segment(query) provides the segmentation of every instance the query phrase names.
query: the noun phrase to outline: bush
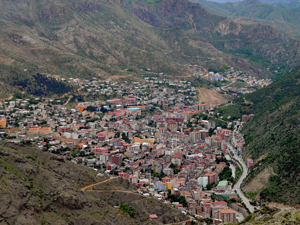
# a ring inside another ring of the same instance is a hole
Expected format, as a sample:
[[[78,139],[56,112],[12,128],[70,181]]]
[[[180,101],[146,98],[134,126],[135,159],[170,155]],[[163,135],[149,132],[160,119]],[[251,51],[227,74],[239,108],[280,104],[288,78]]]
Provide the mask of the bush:
[[[127,205],[122,202],[120,204],[120,210],[124,211],[122,212],[126,212],[131,216],[129,217],[134,217],[135,215],[135,211],[132,207],[128,207]]]

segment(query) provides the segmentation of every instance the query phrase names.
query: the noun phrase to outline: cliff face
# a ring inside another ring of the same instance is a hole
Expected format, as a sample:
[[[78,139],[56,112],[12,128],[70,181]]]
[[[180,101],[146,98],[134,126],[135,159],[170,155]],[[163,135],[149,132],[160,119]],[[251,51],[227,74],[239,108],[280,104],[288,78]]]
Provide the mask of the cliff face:
[[[101,224],[148,224],[149,213],[157,213],[159,220],[153,224],[178,222],[186,219],[184,215],[177,210],[170,207],[154,199],[149,199],[130,191],[136,189],[123,179],[116,179],[110,183],[107,177],[99,177],[92,171],[88,169],[70,162],[62,160],[49,153],[42,152],[31,147],[6,143],[0,143],[0,194],[1,198],[0,211],[0,224],[7,224],[86,224],[90,225]],[[137,215],[133,217],[114,208],[115,205],[121,201],[133,208]],[[99,182],[104,182],[98,186],[98,191],[83,191],[80,189],[87,185]],[[101,192],[101,188],[105,188],[105,192]],[[115,193],[113,191],[117,186],[118,188]]]

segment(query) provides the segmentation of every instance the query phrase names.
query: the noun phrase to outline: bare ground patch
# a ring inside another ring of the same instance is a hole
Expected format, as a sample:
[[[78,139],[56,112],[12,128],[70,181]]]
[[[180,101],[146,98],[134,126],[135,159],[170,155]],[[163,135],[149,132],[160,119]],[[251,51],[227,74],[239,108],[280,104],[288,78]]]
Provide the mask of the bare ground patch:
[[[274,175],[273,169],[269,167],[270,168],[266,168],[253,179],[250,183],[243,187],[243,190],[246,192],[257,192],[263,188],[265,188],[268,182],[269,182],[269,178],[273,173]]]
[[[217,91],[204,88],[198,88],[198,93],[199,91],[198,98],[203,102],[209,104],[216,104],[218,103],[223,104],[227,103],[227,101],[225,97]]]
[[[0,63],[3,64],[8,65],[8,66],[12,65],[15,60],[11,58],[4,55],[0,55]]]

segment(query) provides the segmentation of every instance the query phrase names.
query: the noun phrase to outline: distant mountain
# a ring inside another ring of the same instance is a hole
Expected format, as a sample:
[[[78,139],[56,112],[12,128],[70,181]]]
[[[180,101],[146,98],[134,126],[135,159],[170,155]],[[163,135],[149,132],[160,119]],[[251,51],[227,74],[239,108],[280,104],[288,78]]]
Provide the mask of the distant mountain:
[[[11,91],[18,90],[32,93],[36,93],[36,82],[33,76],[38,74],[53,75],[65,78],[76,77],[87,79],[98,77],[105,79],[109,76],[126,74],[135,75],[142,68],[149,68],[154,72],[161,72],[172,75],[178,75],[186,73],[186,65],[193,64],[198,64],[207,68],[212,67],[221,70],[229,66],[233,66],[243,70],[263,76],[272,76],[268,71],[262,70],[263,66],[254,64],[235,55],[227,54],[218,50],[211,44],[194,33],[187,32],[182,29],[169,29],[165,27],[157,28],[146,23],[128,11],[122,1],[86,0],[55,0],[51,1],[41,0],[1,0],[0,5],[0,86],[13,85],[6,89]],[[212,19],[218,17],[211,15]],[[294,61],[289,65],[293,67]],[[204,23],[210,23],[206,19]],[[129,72],[124,71],[127,67]],[[156,4],[155,0],[152,5]]]
[[[284,5],[289,4],[293,2],[299,2],[298,0],[294,1],[295,0],[261,0],[262,3],[265,3],[273,5]],[[235,2],[239,2],[241,0],[209,0],[210,2],[225,3]]]
[[[300,170],[300,140],[299,136],[300,130],[300,121],[299,117],[300,111],[300,66],[290,73],[282,77],[270,85],[251,94],[236,99],[236,104],[228,107],[221,107],[219,113],[226,118],[229,115],[239,118],[243,115],[255,114],[255,117],[247,122],[244,126],[242,132],[244,135],[246,146],[246,150],[244,154],[247,157],[253,158],[255,162],[255,166],[251,167],[249,175],[243,185],[243,190],[250,196],[267,201],[278,202],[288,204],[300,204],[300,192],[299,188],[300,182],[299,178]]]
[[[225,16],[233,19],[237,22],[246,24],[255,23],[264,24],[269,25],[278,30],[292,35],[300,35],[300,5],[299,1],[295,2],[273,2],[271,6],[271,4],[265,4],[266,2],[258,0],[248,0],[236,2],[219,3],[203,0],[191,0],[193,2],[199,3],[202,7],[211,12],[217,15]]]
[[[264,3],[271,4],[271,5],[282,4],[287,4],[295,0],[261,0],[263,4]]]
[[[241,0],[210,0],[213,2],[223,3],[230,2],[237,2]]]
[[[120,0],[55,0],[51,1],[41,0],[2,0],[0,4],[0,86],[8,86],[5,92],[17,90],[42,95],[49,93],[53,93],[58,96],[68,91],[69,87],[62,91],[51,91],[52,82],[44,82],[42,87],[37,85],[37,75],[67,78],[76,77],[87,79],[94,77],[105,79],[113,75],[136,75],[144,68],[149,68],[154,72],[161,72],[171,75],[187,74],[186,66],[190,64],[196,64],[221,71],[231,66],[258,76],[275,78],[280,76],[300,64],[300,42],[281,33],[271,27],[254,24],[248,25],[237,23],[224,17],[217,16],[207,11],[198,4],[192,3],[187,0],[172,1],[168,0],[146,0],[134,1],[128,0],[124,2]]]
[[[300,4],[299,0],[295,0],[297,1],[280,2],[276,2],[270,3],[269,4],[276,6],[286,6],[290,8],[300,8]]]
[[[260,65],[264,69],[268,68],[276,74],[275,77],[285,73],[290,69],[300,65],[300,61],[294,56],[299,54],[299,42],[269,26],[264,26],[257,24],[244,24],[236,22],[224,17],[218,16],[208,12],[198,4],[185,0],[174,1],[170,0],[163,0],[159,3],[154,4],[137,1],[128,2],[125,7],[140,18],[149,24],[155,27],[160,28],[178,30],[183,30],[192,35],[205,39],[215,47],[223,52],[242,57],[251,61],[256,65]]]

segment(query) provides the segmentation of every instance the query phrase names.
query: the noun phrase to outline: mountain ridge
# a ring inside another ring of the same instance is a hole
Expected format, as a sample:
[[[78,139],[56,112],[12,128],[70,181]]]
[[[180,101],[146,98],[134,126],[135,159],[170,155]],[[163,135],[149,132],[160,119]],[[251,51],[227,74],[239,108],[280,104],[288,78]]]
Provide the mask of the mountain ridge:
[[[128,9],[140,18],[151,25],[156,27],[160,27],[178,29],[182,29],[186,31],[197,35],[205,39],[219,50],[230,54],[242,56],[247,59],[251,60],[255,63],[263,64],[265,68],[274,66],[274,71],[276,67],[285,68],[281,74],[286,73],[290,69],[299,65],[299,62],[289,57],[299,54],[299,42],[277,31],[269,26],[257,25],[253,24],[247,25],[236,23],[224,17],[214,15],[206,11],[198,4],[190,2],[187,0],[174,1],[168,0],[164,0],[157,6],[153,6],[149,4],[133,1],[125,5]],[[288,62],[286,65],[282,64],[283,61]]]
[[[207,10],[215,14],[218,14],[233,19],[242,23],[263,24],[271,26],[280,31],[285,33],[289,35],[298,36],[300,35],[299,15],[300,9],[295,8],[291,8],[287,6],[283,5],[269,4],[262,2],[258,0],[249,0],[234,2],[219,3],[203,0],[194,0],[192,1],[198,3]]]
[[[141,68],[149,68],[156,73],[163,73],[169,75],[191,75],[186,69],[186,65],[195,64],[221,71],[231,66],[235,67],[252,75],[264,77],[278,77],[300,64],[300,43],[268,26],[254,25],[245,26],[234,22],[224,17],[220,17],[208,12],[197,4],[184,0],[176,1],[148,1],[134,2],[130,1],[76,0],[71,1],[57,0],[51,2],[34,0],[16,1],[12,4],[9,0],[0,2],[1,31],[0,36],[1,43],[0,48],[0,82],[22,92],[37,88],[28,82],[26,87],[20,86],[12,87],[13,81],[21,78],[26,81],[31,80],[38,74],[58,75],[63,78],[70,77],[88,79],[95,77],[106,79],[113,75],[141,74]]]
[[[258,68],[247,60],[221,52],[212,45],[202,38],[179,29],[168,29],[152,27],[125,9],[123,1],[81,0],[72,1],[56,0],[51,2],[45,1],[15,1],[13,5],[9,0],[0,1],[0,24],[2,28],[0,34],[0,58],[1,72],[0,81],[9,84],[6,77],[24,77],[31,80],[32,75],[39,74],[59,75],[64,78],[73,77],[88,79],[92,77],[98,77],[105,79],[112,75],[127,75],[126,68],[131,70],[131,73],[138,74],[141,68],[149,68],[155,72],[161,72],[171,75],[177,75],[189,73],[184,69],[190,64],[200,64],[206,68],[213,67],[221,70],[225,67],[232,66],[264,76],[270,76],[269,72]],[[25,68],[27,72],[23,73]]]

